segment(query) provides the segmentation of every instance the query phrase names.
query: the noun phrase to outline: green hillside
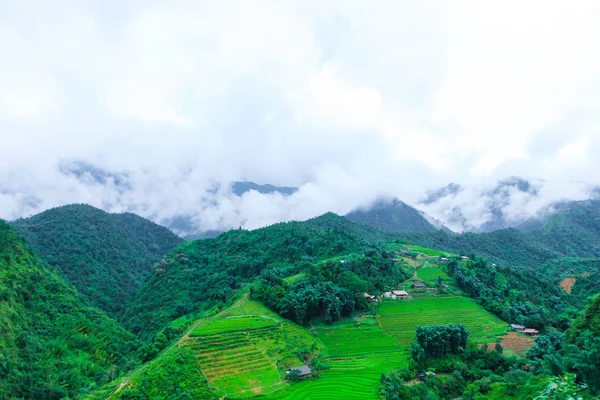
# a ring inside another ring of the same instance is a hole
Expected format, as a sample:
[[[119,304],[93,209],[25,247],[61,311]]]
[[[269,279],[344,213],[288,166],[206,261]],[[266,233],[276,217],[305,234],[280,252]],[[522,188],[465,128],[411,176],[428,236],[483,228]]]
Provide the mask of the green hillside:
[[[29,399],[51,399],[76,398],[100,385],[105,384],[136,365],[138,361],[135,354],[140,345],[136,338],[99,310],[88,305],[69,283],[50,270],[49,266],[39,259],[9,225],[0,220],[0,399],[24,398]]]
[[[119,317],[126,305],[139,288],[142,282],[150,273],[152,267],[165,254],[183,241],[167,229],[132,213],[111,214],[87,205],[77,204],[51,209],[29,218],[16,220],[12,223],[15,228],[25,239],[32,249],[72,283],[94,305],[102,309],[114,317]]]
[[[222,308],[229,303],[235,291],[254,281],[262,271],[272,270],[282,278],[293,274],[319,260],[350,253],[362,253],[382,240],[381,233],[372,228],[354,224],[334,214],[327,214],[305,222],[283,223],[252,231],[236,230],[230,231],[216,238],[184,243],[155,266],[153,273],[127,308],[124,318],[125,325],[143,337],[151,338],[169,322],[184,315],[217,307]]]

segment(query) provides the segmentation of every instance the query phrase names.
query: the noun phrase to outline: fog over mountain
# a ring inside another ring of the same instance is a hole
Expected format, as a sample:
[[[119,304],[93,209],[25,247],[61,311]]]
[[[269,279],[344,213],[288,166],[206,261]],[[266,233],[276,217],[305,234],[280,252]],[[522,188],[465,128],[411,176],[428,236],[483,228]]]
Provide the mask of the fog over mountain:
[[[416,206],[443,222],[446,226],[455,231],[487,232],[510,227],[518,227],[525,222],[534,219],[545,218],[560,210],[563,203],[575,200],[597,199],[599,187],[590,183],[578,182],[563,182],[534,179],[527,180],[516,177],[511,177],[497,182],[478,186],[463,186],[453,183],[436,190],[429,191],[419,202]]]
[[[583,0],[574,8],[559,2],[481,2],[477,1],[387,2],[376,8],[357,1],[248,2],[240,0],[220,2],[179,1],[173,4],[137,1],[57,2],[8,0],[0,4],[0,195],[0,218],[12,220],[63,204],[86,203],[112,212],[131,211],[184,233],[242,226],[249,229],[287,220],[302,220],[330,211],[343,215],[380,197],[397,198],[423,211],[455,230],[487,230],[512,224],[559,200],[587,198],[600,181],[600,93],[600,60],[598,53],[600,7],[597,2]],[[536,191],[508,184],[496,191],[497,182],[511,176],[524,177]],[[234,182],[249,182],[289,189],[241,190]],[[455,181],[459,186],[423,202],[427,193]]]

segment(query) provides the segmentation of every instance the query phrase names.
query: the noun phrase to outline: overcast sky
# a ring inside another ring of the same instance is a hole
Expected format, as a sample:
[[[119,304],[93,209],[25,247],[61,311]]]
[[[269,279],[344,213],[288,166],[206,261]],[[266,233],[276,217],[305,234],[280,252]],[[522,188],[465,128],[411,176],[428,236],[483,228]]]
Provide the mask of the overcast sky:
[[[386,193],[415,204],[427,190],[453,182],[478,186],[513,175],[559,182],[599,182],[600,162],[600,1],[509,1],[253,1],[52,1],[4,0],[0,4],[0,217],[11,219],[65,203],[86,202],[113,211],[131,210],[158,220],[181,214],[193,214],[198,224],[210,228],[241,224],[250,228],[281,220],[306,218],[329,210],[341,213]],[[227,191],[226,184],[237,179],[301,187],[293,197],[248,195],[238,200]],[[121,178],[98,181],[64,172],[73,164],[84,163]],[[562,193],[552,192],[554,197],[586,197],[562,187]],[[214,192],[217,182],[226,186]]]

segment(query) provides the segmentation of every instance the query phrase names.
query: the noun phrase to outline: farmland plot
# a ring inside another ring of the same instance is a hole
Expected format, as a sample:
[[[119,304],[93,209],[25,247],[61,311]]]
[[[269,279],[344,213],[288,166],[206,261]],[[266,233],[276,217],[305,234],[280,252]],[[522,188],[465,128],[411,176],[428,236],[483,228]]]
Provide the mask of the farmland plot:
[[[409,343],[415,340],[415,327],[436,323],[440,324],[447,323],[464,323],[469,330],[471,340],[484,339],[493,339],[502,335],[506,330],[506,323],[484,309],[469,299],[462,297],[437,297],[403,302],[384,302],[379,308],[377,317],[383,329],[395,337],[402,343]]]
[[[305,346],[320,348],[307,330],[277,316],[258,302],[250,300],[245,296],[235,306],[214,317],[200,322],[183,344],[193,350],[202,371],[215,393],[228,398],[243,398],[272,393],[287,386],[282,370],[304,363],[295,355],[295,349]],[[243,315],[249,311],[252,315]]]

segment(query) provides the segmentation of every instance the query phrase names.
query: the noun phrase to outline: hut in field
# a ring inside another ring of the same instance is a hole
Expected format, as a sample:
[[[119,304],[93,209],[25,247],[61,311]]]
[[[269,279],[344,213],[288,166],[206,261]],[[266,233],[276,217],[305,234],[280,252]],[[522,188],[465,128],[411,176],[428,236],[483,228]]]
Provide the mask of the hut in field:
[[[523,333],[528,336],[537,336],[539,333],[539,331],[535,329],[529,328],[527,328],[523,330]]]
[[[285,373],[287,377],[291,374],[295,373],[298,378],[304,378],[312,376],[312,370],[309,366],[305,365],[294,367],[288,369]]]

